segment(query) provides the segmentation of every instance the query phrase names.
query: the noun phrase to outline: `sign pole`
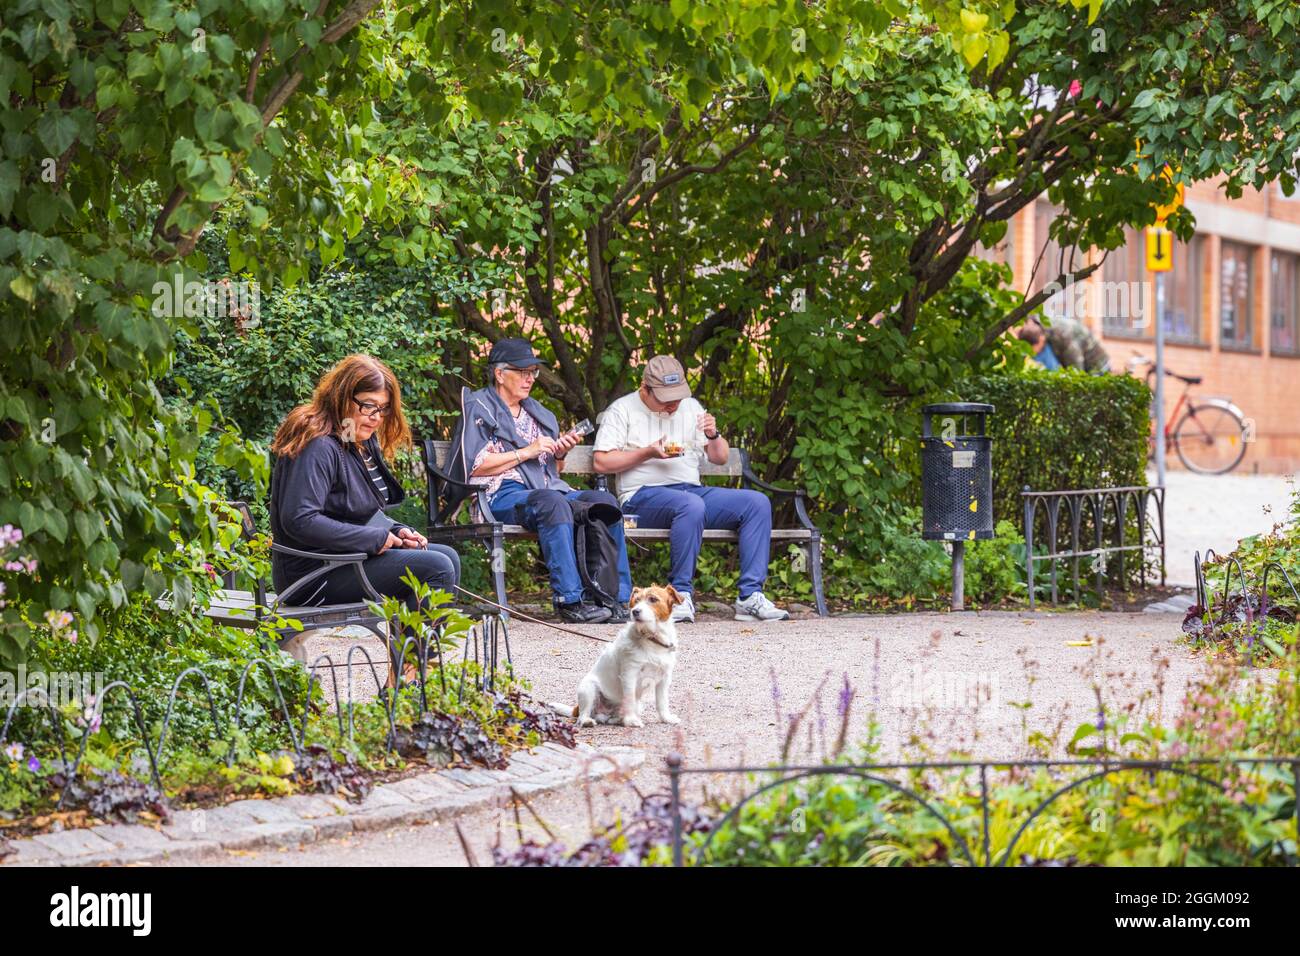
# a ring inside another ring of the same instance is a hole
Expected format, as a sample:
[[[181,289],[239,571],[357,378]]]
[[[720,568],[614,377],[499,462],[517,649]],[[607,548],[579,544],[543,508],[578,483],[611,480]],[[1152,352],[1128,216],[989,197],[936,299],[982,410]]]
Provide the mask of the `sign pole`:
[[[1164,487],[1166,482],[1166,452],[1165,425],[1166,419],[1164,389],[1165,379],[1164,344],[1165,282],[1164,284],[1165,271],[1155,272],[1155,412],[1155,456],[1157,483],[1158,487]]]
[[[1154,439],[1157,486],[1165,486],[1166,471],[1165,410],[1165,366],[1164,362],[1166,299],[1165,275],[1172,268],[1173,234],[1161,225],[1146,228],[1146,268],[1154,274],[1155,291],[1153,307],[1155,326],[1155,392],[1154,396],[1155,414],[1155,435]]]
[[[1155,396],[1155,456],[1157,485],[1162,488],[1166,485],[1165,392],[1165,366],[1164,362],[1166,297],[1165,274],[1172,266],[1174,236],[1165,226],[1165,221],[1185,203],[1185,188],[1183,183],[1177,181],[1174,185],[1174,195],[1172,204],[1156,206],[1156,226],[1146,228],[1147,244],[1147,268],[1155,273]],[[1166,164],[1161,174],[1167,182],[1172,182],[1177,171]]]

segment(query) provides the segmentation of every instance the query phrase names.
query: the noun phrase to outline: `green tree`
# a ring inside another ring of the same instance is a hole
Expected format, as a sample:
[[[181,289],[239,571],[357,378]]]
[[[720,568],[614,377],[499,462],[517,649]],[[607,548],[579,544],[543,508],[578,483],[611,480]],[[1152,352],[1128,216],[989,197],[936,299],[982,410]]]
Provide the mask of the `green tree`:
[[[710,0],[666,4],[534,2],[426,3],[372,0],[12,0],[0,15],[0,456],[0,521],[21,525],[40,570],[11,580],[0,638],[0,663],[21,659],[44,609],[76,608],[91,639],[100,605],[120,606],[134,587],[186,589],[154,569],[175,533],[191,541],[215,540],[217,517],[188,482],[201,433],[218,423],[213,412],[168,408],[154,383],[171,365],[174,329],[193,318],[167,289],[200,278],[202,232],[220,210],[241,224],[229,243],[231,269],[268,285],[305,277],[311,256],[333,263],[365,227],[381,232],[393,253],[422,261],[450,250],[452,241],[435,226],[437,179],[388,149],[412,123],[449,134],[472,120],[500,123],[520,107],[532,86],[559,85],[565,103],[591,122],[657,130],[676,106],[688,121],[737,76],[761,78],[773,96],[833,64],[851,33],[884,30],[895,4],[777,1],[747,4]],[[927,2],[935,23],[976,62],[996,31],[951,0]],[[222,461],[255,477],[263,458],[229,434]]]

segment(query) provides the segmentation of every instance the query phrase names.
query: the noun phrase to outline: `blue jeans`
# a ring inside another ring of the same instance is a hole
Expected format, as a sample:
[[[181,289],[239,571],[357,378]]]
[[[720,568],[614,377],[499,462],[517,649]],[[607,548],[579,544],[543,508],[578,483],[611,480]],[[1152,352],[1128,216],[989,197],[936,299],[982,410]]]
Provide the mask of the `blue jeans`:
[[[678,483],[670,485],[640,487],[624,506],[625,513],[637,515],[638,527],[670,529],[670,583],[678,592],[693,592],[693,578],[705,528],[738,531],[740,563],[739,598],[743,600],[762,588],[767,576],[772,518],[771,503],[763,493],[752,490]]]
[[[604,502],[618,508],[616,499],[610,493],[592,490],[563,492],[545,490],[529,490],[521,482],[505,481],[488,503],[497,520],[521,525],[538,534],[542,555],[548,566],[551,586],[557,602],[568,604],[579,602],[582,597],[583,587],[576,561],[572,512],[568,501]],[[627,605],[632,589],[623,524],[620,520],[608,528],[618,550],[619,602]]]

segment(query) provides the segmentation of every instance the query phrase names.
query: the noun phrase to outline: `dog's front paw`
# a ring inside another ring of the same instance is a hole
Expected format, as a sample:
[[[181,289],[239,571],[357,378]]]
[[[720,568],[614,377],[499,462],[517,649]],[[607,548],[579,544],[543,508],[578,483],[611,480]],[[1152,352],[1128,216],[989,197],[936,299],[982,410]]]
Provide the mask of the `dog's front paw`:
[[[661,715],[661,722],[668,724],[675,725],[680,723],[680,718],[673,714],[670,713]]]
[[[580,727],[591,727],[595,726],[596,722],[591,716],[584,716],[579,718],[578,725]]]
[[[640,717],[634,715],[630,715],[622,718],[621,724],[626,727],[643,727],[644,723]]]

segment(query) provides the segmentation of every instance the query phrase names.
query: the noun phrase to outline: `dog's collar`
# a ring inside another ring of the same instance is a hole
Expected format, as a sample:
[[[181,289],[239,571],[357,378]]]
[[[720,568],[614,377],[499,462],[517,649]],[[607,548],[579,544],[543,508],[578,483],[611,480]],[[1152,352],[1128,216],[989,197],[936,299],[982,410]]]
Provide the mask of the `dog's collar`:
[[[639,638],[647,640],[667,649],[675,649],[676,645],[667,643],[661,640],[654,634],[647,635],[634,626],[631,632]]]

